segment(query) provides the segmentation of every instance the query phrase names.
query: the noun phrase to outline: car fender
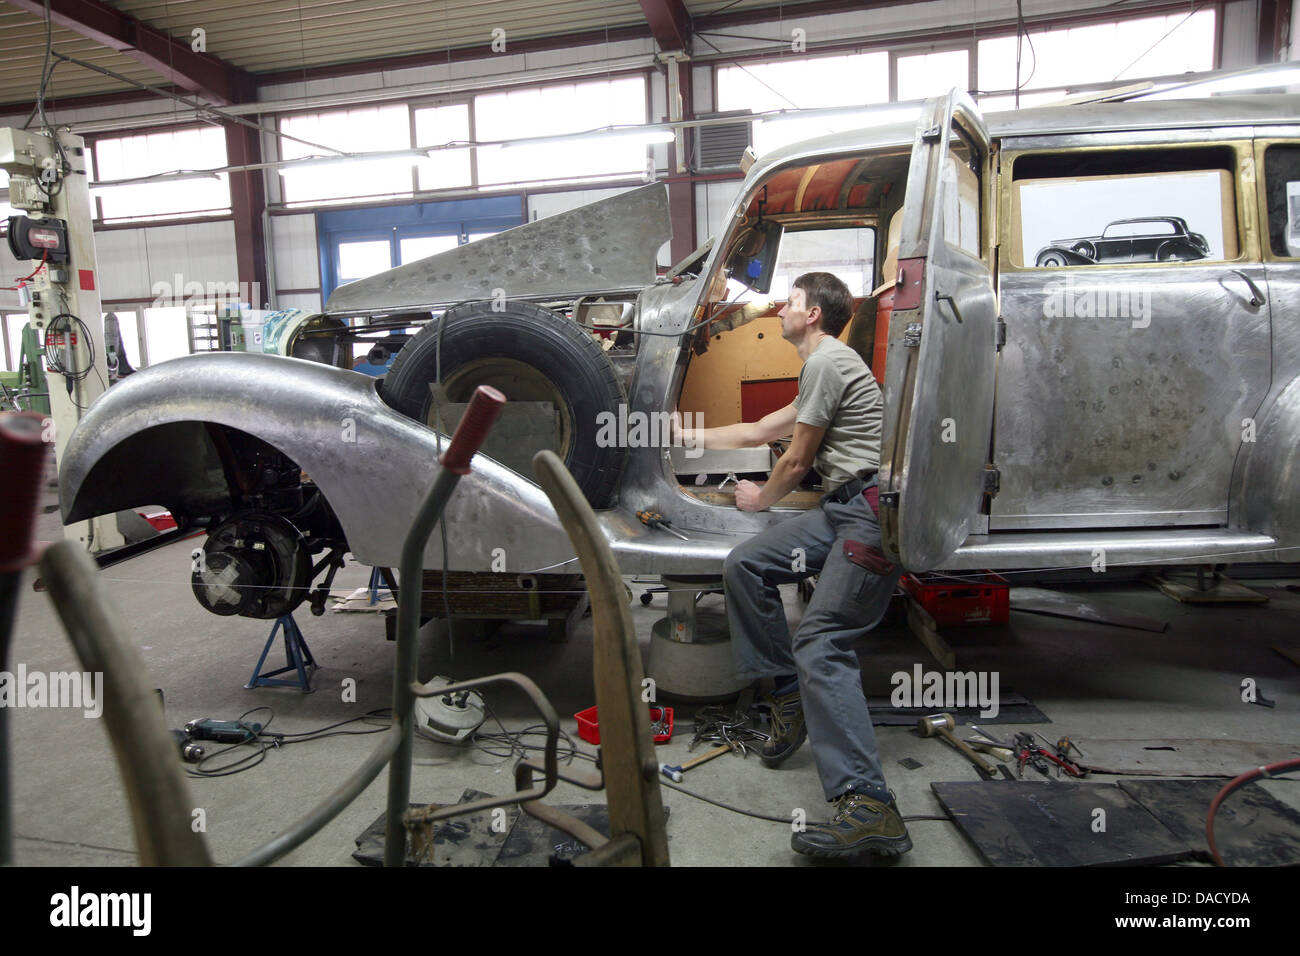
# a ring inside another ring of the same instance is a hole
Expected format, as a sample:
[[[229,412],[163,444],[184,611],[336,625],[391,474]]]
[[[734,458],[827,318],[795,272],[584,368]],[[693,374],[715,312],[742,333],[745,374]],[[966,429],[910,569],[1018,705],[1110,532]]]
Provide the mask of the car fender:
[[[1278,541],[1278,561],[1296,561],[1300,551],[1284,552],[1285,548],[1300,549],[1300,497],[1295,486],[1300,472],[1300,377],[1291,381],[1254,419],[1241,423],[1242,449],[1235,472],[1230,510],[1232,525],[1271,535]]]
[[[334,510],[353,554],[362,564],[397,567],[404,537],[437,469],[438,433],[385,406],[369,376],[298,359],[262,354],[216,353],[185,357],[144,369],[109,390],[91,407],[70,438],[59,467],[63,515],[65,523],[146,504],[163,504],[182,516],[218,513],[231,494],[212,439],[211,425],[240,430],[266,442],[291,459],[312,478]],[[538,485],[480,453],[446,508],[445,519],[450,530],[450,567],[463,570],[534,570],[569,561],[574,554],[550,503]],[[441,536],[435,533],[426,551],[426,568],[442,567]]]
[[[1096,264],[1094,260],[1083,256],[1069,248],[1057,245],[1049,245],[1039,250],[1035,257],[1035,264],[1048,252],[1060,254],[1070,265],[1087,265]]]

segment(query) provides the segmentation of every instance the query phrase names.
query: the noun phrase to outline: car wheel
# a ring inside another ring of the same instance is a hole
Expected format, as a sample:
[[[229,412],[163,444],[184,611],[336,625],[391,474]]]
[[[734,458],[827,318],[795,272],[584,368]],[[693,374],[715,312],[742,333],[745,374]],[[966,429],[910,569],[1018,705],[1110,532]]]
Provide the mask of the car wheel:
[[[1095,261],[1096,257],[1096,248],[1091,242],[1081,242],[1076,244],[1072,247],[1072,251],[1082,258]]]
[[[452,308],[444,314],[442,338],[442,384],[449,403],[466,403],[480,383],[499,388],[509,400],[551,403],[559,416],[558,436],[539,436],[523,450],[528,458],[544,447],[556,453],[564,462],[593,508],[610,507],[626,455],[625,447],[600,447],[598,414],[617,411],[627,398],[610,359],[585,329],[547,309],[527,302],[507,302],[502,311],[494,311],[490,303],[478,302]],[[397,355],[388,372],[382,394],[387,404],[405,415],[432,426],[435,418],[430,385],[437,380],[439,322],[431,322],[409,341]]]
[[[1040,267],[1049,267],[1054,268],[1068,265],[1067,259],[1063,253],[1056,251],[1049,251],[1040,254],[1037,258],[1036,265]]]
[[[1167,243],[1159,248],[1156,257],[1158,261],[1164,262],[1175,261],[1183,258],[1178,247],[1171,243]]]

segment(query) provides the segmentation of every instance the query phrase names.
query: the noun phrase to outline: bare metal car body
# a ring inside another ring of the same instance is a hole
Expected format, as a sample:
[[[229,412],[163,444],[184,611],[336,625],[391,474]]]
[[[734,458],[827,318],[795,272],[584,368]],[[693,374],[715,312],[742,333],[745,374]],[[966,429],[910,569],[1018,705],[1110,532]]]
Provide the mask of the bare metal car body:
[[[1300,540],[1300,262],[1270,251],[1263,199],[1253,193],[1263,143],[1300,143],[1300,98],[1280,96],[1069,106],[982,117],[965,95],[928,100],[920,121],[823,137],[770,153],[750,170],[721,235],[692,262],[636,286],[664,237],[666,195],[659,185],[619,198],[638,209],[635,220],[612,206],[534,223],[472,245],[342,288],[325,309],[336,316],[399,314],[520,287],[502,271],[528,259],[538,302],[598,296],[632,304],[635,327],[641,334],[627,368],[628,405],[634,413],[665,414],[675,409],[711,278],[724,268],[760,191],[779,174],[849,160],[863,182],[877,165],[907,185],[901,203],[855,219],[880,225],[901,209],[900,272],[889,334],[879,500],[886,550],[908,569],[1044,569],[1107,566],[1295,561]],[[291,358],[232,353],[191,356],[141,371],[99,398],[71,439],[60,468],[65,522],[145,504],[163,504],[190,524],[230,510],[240,495],[223,432],[277,451],[308,475],[335,515],[347,548],[365,565],[396,567],[406,528],[431,480],[440,436],[384,404],[373,380],[353,372]],[[1149,290],[1148,325],[1101,316],[1056,316],[1043,302],[1059,292],[1060,272],[1011,265],[1002,246],[1013,158],[1102,149],[1180,148],[1235,149],[1243,248],[1234,261],[1069,268],[1070,293],[1106,292],[1119,282]],[[753,515],[704,500],[679,483],[667,447],[629,448],[616,503],[598,515],[625,574],[717,574],[732,546],[793,513],[784,507]],[[447,509],[451,571],[576,571],[577,563],[546,497],[528,477],[480,454]],[[955,149],[979,180],[978,244],[965,249],[947,239],[945,162]],[[668,514],[687,542],[640,524],[638,508]],[[443,567],[442,545],[436,534],[425,555],[426,569]],[[552,250],[539,265],[528,249]],[[940,437],[952,421],[958,440]]]

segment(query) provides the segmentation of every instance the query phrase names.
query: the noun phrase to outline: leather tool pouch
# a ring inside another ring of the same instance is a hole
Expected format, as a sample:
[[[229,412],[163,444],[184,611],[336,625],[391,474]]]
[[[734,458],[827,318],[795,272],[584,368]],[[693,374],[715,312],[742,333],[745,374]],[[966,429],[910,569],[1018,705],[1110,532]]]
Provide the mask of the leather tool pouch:
[[[856,541],[846,540],[843,546],[844,555],[850,562],[867,570],[876,575],[883,576],[890,574],[894,571],[895,565],[887,559],[881,550]]]

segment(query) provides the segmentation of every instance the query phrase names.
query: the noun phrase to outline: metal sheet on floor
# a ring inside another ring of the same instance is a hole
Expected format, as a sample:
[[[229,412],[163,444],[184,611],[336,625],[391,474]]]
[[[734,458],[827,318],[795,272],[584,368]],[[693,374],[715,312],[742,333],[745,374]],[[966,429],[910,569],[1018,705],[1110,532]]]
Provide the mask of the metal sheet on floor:
[[[1193,850],[1155,817],[1141,802],[1115,785],[1063,782],[995,781],[974,782],[935,782],[930,785],[947,811],[989,864],[997,866],[1052,866],[1157,865],[1192,858]]]
[[[1221,806],[1215,818],[1215,841],[1221,857],[1228,866],[1300,866],[1300,812],[1282,803],[1253,783],[1233,792]],[[1221,780],[1122,780],[1117,785],[1143,804],[1172,832],[1208,858],[1206,820],[1209,806],[1225,782]]]
[[[1127,628],[1156,632],[1165,632],[1169,623],[1148,616],[1114,609],[1095,599],[1038,587],[1012,587],[1009,592],[1009,605],[1012,610],[1066,618]]]
[[[1234,777],[1248,769],[1300,756],[1300,745],[1225,739],[1083,739],[1074,740],[1083,755],[1077,761],[1092,772],[1122,775],[1187,777]]]

